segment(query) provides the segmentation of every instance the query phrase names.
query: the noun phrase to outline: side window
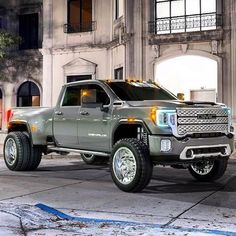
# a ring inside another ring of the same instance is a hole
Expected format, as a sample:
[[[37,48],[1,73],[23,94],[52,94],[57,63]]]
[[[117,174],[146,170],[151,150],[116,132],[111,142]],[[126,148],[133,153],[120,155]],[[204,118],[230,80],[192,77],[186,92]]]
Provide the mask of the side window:
[[[81,90],[80,86],[69,86],[71,87],[67,87],[65,94],[63,99],[62,106],[80,106],[81,102],[80,101],[80,90]]]
[[[96,104],[109,105],[110,101],[110,99],[106,92],[105,92],[103,88],[97,85],[86,85],[88,86],[83,86],[81,92],[81,96],[83,96],[83,102],[87,104]]]

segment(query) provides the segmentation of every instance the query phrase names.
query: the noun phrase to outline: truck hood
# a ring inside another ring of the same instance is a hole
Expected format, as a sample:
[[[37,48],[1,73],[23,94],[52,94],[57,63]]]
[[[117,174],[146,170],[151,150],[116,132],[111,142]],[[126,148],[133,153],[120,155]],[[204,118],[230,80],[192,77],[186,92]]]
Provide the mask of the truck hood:
[[[127,104],[132,107],[154,107],[152,106],[163,107],[172,108],[172,109],[184,107],[199,107],[197,108],[206,107],[213,107],[211,106],[218,107],[223,106],[223,104],[219,104],[212,102],[208,102],[190,101],[170,100],[166,101],[167,100],[151,100],[149,101],[127,101]]]

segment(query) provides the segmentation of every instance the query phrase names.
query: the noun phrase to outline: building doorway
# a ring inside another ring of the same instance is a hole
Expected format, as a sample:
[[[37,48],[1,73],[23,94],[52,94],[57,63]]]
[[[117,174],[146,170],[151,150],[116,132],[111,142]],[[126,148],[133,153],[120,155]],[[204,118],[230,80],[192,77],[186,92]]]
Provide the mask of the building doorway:
[[[217,61],[206,57],[198,56],[187,55],[185,56],[180,56],[166,60],[155,65],[155,82],[166,88],[177,96],[177,95],[185,100],[195,100],[202,101],[204,100],[213,102],[218,101],[218,68]]]

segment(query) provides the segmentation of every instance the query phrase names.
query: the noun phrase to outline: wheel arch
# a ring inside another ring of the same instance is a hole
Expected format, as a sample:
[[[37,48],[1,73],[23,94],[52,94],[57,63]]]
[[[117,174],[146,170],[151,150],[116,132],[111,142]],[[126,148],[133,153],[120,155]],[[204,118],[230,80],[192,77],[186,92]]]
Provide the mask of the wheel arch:
[[[142,120],[130,121],[127,119],[123,119],[119,121],[114,128],[112,134],[112,148],[116,142],[121,139],[128,138],[137,138],[142,140],[142,138],[146,138],[143,140],[148,146],[148,134],[150,134],[150,132],[148,128],[144,122]]]
[[[28,123],[23,121],[11,121],[13,122],[9,122],[8,125],[8,133],[18,131],[22,132],[26,132],[30,134],[31,134],[31,132],[30,127]]]
[[[12,121],[8,123],[8,133],[13,132],[24,132],[28,135],[31,146],[36,145],[44,145],[42,138],[40,140],[40,134],[37,129],[36,126],[32,125],[31,125],[26,121],[19,121],[15,120],[17,121]]]

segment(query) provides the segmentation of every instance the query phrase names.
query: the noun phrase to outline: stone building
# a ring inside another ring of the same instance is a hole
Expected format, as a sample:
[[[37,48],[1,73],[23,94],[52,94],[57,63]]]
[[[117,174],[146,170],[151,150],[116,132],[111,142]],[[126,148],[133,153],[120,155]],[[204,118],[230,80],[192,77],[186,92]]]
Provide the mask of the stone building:
[[[13,106],[30,106],[34,105],[47,106],[55,105],[62,85],[67,82],[86,79],[141,79],[158,81],[158,65],[171,59],[187,55],[198,56],[212,60],[216,63],[217,85],[217,101],[225,103],[232,108],[233,118],[236,118],[236,102],[234,98],[236,91],[235,77],[236,69],[236,0],[179,0],[175,1],[165,0],[35,0],[28,1],[20,0],[6,0],[0,2],[0,28],[20,34],[24,42],[16,49],[12,51],[14,64],[6,69],[1,69],[11,77],[8,81],[0,81],[2,103],[3,131],[5,127],[6,116],[4,111]]]

